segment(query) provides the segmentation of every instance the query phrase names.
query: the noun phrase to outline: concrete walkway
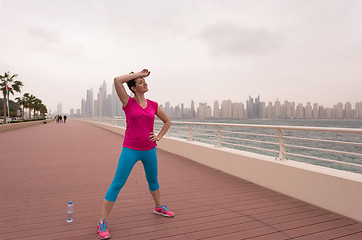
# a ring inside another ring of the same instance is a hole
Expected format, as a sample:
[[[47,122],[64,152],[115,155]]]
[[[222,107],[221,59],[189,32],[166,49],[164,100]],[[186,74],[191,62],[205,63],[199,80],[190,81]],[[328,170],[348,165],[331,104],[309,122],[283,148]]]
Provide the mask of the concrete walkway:
[[[158,150],[159,162],[159,179],[162,198],[175,213],[175,217],[171,219],[153,215],[153,202],[148,190],[142,164],[137,163],[119,196],[109,220],[109,228],[113,239],[161,239],[165,240],[198,239],[342,239],[362,239],[362,223],[352,220],[258,186],[167,152]],[[0,180],[0,240],[10,239],[97,239],[96,226],[100,216],[103,199],[115,172],[123,140],[119,135],[79,121],[70,121],[65,124],[51,123],[0,133],[0,165],[1,169]],[[74,223],[66,223],[66,207],[69,200],[75,203]]]

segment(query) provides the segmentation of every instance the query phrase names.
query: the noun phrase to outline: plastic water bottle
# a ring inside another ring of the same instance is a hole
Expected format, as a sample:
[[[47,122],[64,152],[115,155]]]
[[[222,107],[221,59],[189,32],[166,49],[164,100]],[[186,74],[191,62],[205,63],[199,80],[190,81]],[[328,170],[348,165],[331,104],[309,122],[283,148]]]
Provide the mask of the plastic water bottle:
[[[74,207],[72,201],[69,201],[67,208],[67,222],[73,222],[73,215]]]

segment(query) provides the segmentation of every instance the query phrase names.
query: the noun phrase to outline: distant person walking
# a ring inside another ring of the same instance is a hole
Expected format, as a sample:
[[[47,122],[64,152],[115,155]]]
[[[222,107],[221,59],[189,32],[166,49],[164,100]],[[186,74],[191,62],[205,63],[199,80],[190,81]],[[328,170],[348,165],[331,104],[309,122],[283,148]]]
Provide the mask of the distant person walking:
[[[102,216],[97,226],[98,236],[101,240],[110,238],[110,234],[107,225],[109,215],[121,189],[126,182],[132,169],[138,160],[142,160],[150,192],[154,200],[155,205],[153,213],[167,217],[173,217],[174,213],[168,209],[166,205],[161,202],[158,178],[157,155],[156,151],[157,141],[161,140],[168,130],[171,125],[171,120],[159,106],[156,102],[146,99],[144,94],[149,90],[144,78],[148,77],[151,73],[146,69],[136,73],[132,73],[116,77],[114,81],[116,91],[123,105],[123,109],[126,115],[127,128],[125,134],[122,150],[115,175],[111,185],[106,193],[102,210]],[[153,131],[155,115],[165,123],[160,132],[156,135]],[[123,85],[125,82],[134,95],[134,99],[128,95]]]
[[[66,123],[67,117],[65,114],[63,118],[64,119],[64,123]]]

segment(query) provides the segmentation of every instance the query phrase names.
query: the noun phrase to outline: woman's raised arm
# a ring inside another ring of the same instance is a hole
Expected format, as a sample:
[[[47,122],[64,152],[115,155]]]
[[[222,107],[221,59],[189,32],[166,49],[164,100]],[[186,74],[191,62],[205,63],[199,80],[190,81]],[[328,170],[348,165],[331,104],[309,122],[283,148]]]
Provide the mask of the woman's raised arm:
[[[151,73],[146,69],[145,69],[140,72],[136,73],[132,73],[124,75],[119,76],[114,78],[115,89],[116,89],[117,94],[123,105],[124,106],[126,106],[128,102],[130,96],[127,93],[123,85],[123,83],[125,83],[133,79],[135,79],[141,77],[146,77]]]

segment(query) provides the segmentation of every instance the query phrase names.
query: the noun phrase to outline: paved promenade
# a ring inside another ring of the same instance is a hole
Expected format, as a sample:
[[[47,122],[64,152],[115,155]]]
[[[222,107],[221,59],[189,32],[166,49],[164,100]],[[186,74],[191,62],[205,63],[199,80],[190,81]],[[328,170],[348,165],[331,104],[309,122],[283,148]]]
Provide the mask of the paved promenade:
[[[159,165],[159,180],[162,199],[175,213],[175,217],[170,219],[154,215],[152,198],[149,192],[142,165],[139,161],[133,170],[114,207],[109,220],[109,228],[113,239],[141,240],[156,239],[168,240],[225,239],[229,240],[240,239],[276,240],[289,239],[337,239],[341,240],[354,239],[362,239],[362,223],[352,220],[258,186],[164,151],[158,149]],[[100,216],[104,195],[113,179],[122,145],[123,137],[92,125],[74,120],[63,124],[49,123],[0,133],[0,205],[0,240],[13,239],[69,239],[88,240],[97,239],[96,226]],[[75,210],[73,223],[66,223],[66,207],[69,200],[73,201]]]

